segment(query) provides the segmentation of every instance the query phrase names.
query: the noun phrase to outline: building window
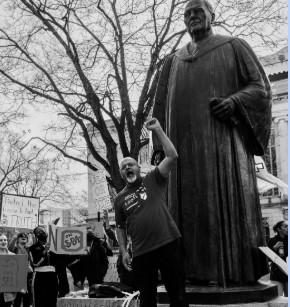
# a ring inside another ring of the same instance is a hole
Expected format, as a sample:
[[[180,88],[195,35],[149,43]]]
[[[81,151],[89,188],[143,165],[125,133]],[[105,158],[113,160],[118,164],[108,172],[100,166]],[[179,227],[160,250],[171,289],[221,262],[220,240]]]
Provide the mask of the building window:
[[[288,207],[283,207],[282,209],[284,221],[285,220],[289,221],[288,220]]]
[[[149,143],[148,143],[143,146],[142,147],[139,152],[138,161],[139,159],[139,164],[146,164],[150,163],[150,148]]]
[[[267,149],[265,155],[263,156],[266,166],[268,172],[277,177],[277,162],[276,157],[275,138],[275,129],[273,128],[271,128],[271,132],[269,141]],[[266,197],[277,196],[279,195],[279,191],[278,188],[274,188],[262,194],[262,196]]]
[[[63,225],[66,226],[71,226],[71,218],[72,220],[71,213],[71,209],[66,209],[64,210],[63,211]]]
[[[264,156],[264,161],[265,161],[268,172],[275,176],[277,176],[277,168],[276,159],[275,140],[275,132],[274,128],[272,128],[268,145],[266,152]]]
[[[270,232],[269,223],[269,219],[268,217],[264,217],[262,218],[263,228],[264,234],[267,244],[270,238]]]

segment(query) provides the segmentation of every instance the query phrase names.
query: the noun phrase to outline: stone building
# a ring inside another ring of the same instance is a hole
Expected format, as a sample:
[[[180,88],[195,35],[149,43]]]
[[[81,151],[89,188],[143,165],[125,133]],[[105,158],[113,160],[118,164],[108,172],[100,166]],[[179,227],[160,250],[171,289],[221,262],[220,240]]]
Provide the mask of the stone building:
[[[288,47],[284,47],[284,48],[273,54],[260,58],[266,72],[271,83],[273,94],[272,119],[272,124],[271,135],[266,155],[263,157],[266,163],[269,172],[283,181],[288,184]],[[274,234],[272,228],[275,223],[281,220],[288,220],[288,205],[287,200],[282,199],[278,189],[275,188],[260,196],[260,199],[266,232],[267,236],[273,236]]]

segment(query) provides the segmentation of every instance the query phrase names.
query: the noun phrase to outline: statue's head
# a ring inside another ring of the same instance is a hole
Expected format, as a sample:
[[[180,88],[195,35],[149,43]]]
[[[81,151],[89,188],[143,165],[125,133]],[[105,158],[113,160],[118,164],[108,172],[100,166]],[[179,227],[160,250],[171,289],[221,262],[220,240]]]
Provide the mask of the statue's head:
[[[211,30],[211,24],[213,23],[215,16],[212,5],[206,0],[191,0],[186,3],[184,14],[184,20],[187,30],[191,37],[199,35],[200,36],[204,35]]]
[[[122,177],[126,182],[127,183],[134,183],[137,179],[141,177],[140,167],[137,161],[133,158],[129,157],[126,157],[122,159],[119,166],[120,168],[120,172]]]

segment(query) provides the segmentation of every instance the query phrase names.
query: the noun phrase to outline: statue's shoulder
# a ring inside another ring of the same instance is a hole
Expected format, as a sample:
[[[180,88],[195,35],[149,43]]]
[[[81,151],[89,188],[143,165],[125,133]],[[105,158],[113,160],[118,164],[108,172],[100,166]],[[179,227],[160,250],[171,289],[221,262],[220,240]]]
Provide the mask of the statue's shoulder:
[[[210,43],[214,45],[222,45],[226,43],[229,43],[235,40],[236,38],[236,37],[224,35],[217,34],[213,34],[211,38],[211,42]]]
[[[238,37],[232,37],[232,40],[231,41],[234,48],[239,48],[252,50],[251,46],[243,39]]]
[[[239,56],[237,57],[243,56],[244,58],[244,56],[252,58],[254,61],[259,62],[258,58],[253,49],[248,42],[241,38],[237,37],[233,37],[233,39],[231,43],[235,53]]]
[[[169,54],[165,55],[164,60],[164,62],[171,61],[172,61],[172,60],[175,56],[178,51],[178,50],[174,52]]]
[[[176,57],[182,59],[186,59],[191,56],[190,50],[191,42],[188,42],[188,43],[176,51],[172,54],[172,57]]]

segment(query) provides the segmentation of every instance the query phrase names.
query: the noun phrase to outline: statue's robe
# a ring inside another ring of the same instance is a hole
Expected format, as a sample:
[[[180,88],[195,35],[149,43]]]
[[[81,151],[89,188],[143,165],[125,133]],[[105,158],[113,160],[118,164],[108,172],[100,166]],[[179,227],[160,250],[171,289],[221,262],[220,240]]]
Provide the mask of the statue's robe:
[[[170,174],[168,189],[168,205],[182,233],[185,249],[185,276],[194,283],[218,282],[219,286],[244,285],[255,282],[261,276],[267,272],[267,263],[257,247],[265,245],[258,192],[257,190],[253,155],[263,155],[269,138],[271,122],[271,92],[269,82],[261,65],[249,45],[243,40],[213,34],[192,53],[192,42],[167,59],[167,69],[163,68],[156,93],[153,115],[159,119],[167,134],[176,147],[179,157],[176,168]],[[210,97],[230,97],[235,101],[236,109],[230,120],[222,121],[216,118],[210,111],[209,102]],[[154,147],[158,150],[158,145],[155,141]]]

